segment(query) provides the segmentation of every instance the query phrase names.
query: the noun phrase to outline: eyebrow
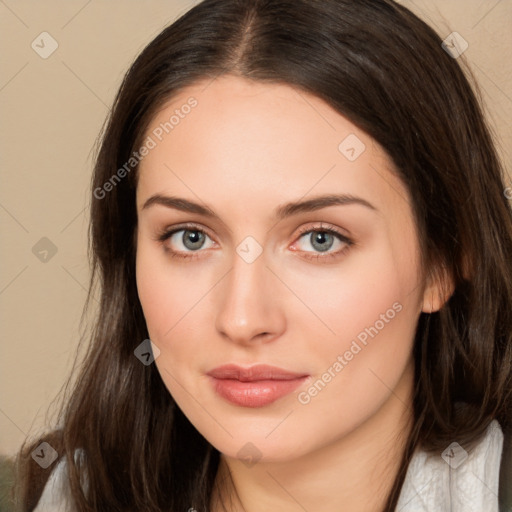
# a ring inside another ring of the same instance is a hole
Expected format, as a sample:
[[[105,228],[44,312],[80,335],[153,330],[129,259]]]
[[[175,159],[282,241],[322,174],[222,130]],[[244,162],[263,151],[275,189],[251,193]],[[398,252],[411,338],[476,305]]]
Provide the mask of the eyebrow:
[[[287,203],[276,208],[275,213],[276,219],[280,221],[284,219],[300,213],[310,212],[336,205],[358,205],[363,206],[377,213],[378,209],[368,201],[362,198],[348,194],[332,194],[315,197],[307,200]],[[216,214],[208,207],[183,198],[167,196],[156,194],[146,200],[142,207],[142,211],[156,205],[160,205],[165,207],[179,210],[185,212],[198,214],[213,219],[219,219],[218,215]]]

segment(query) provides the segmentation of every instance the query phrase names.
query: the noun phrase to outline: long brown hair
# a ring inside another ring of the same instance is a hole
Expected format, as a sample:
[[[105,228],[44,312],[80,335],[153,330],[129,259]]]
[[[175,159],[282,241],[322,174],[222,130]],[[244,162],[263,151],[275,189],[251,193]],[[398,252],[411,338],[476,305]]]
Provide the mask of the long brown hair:
[[[91,287],[98,283],[102,300],[88,350],[70,397],[63,405],[59,427],[40,439],[25,442],[18,459],[18,501],[22,510],[32,510],[49,472],[37,468],[29,453],[45,439],[67,460],[71,490],[78,511],[173,510],[208,510],[220,454],[197,431],[177,407],[154,365],[144,366],[134,355],[134,349],[149,336],[135,285],[136,167],[99,199],[97,192],[140,146],[147,126],[158,109],[179,91],[197,80],[231,73],[254,81],[285,83],[319,97],[377,141],[389,155],[410,192],[421,245],[425,272],[431,276],[443,268],[456,284],[453,294],[439,312],[419,316],[414,348],[415,364],[414,421],[400,470],[383,511],[394,511],[411,455],[415,449],[442,450],[454,440],[467,447],[478,441],[494,418],[504,427],[511,427],[512,363],[512,211],[504,193],[504,174],[475,92],[457,61],[443,49],[440,37],[414,14],[390,0],[204,0],[163,31],[141,53],[126,74],[102,134],[92,182],[90,235]],[[80,479],[87,475],[87,497],[81,490]],[[84,459],[73,459],[76,449],[83,449]]]

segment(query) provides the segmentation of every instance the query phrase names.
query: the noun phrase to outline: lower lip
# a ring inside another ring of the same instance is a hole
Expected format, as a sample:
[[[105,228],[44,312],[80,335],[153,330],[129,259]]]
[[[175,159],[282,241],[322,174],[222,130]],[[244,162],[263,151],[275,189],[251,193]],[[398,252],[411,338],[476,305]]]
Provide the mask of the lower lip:
[[[308,376],[290,380],[266,380],[247,382],[243,382],[233,379],[220,379],[209,377],[215,390],[219,395],[235,405],[253,408],[265,406],[272,403],[280,398],[289,394],[306,381]]]

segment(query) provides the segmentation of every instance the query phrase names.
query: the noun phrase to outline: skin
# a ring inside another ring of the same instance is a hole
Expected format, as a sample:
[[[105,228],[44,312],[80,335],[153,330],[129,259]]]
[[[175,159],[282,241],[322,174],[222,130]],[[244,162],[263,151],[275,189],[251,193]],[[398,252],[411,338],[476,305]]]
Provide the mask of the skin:
[[[141,162],[137,190],[138,218],[136,276],[139,295],[151,339],[161,352],[155,363],[168,390],[193,425],[222,455],[217,480],[225,494],[232,490],[223,478],[230,472],[238,497],[229,510],[261,511],[266,510],[380,511],[399,467],[406,435],[411,426],[413,373],[412,346],[419,313],[435,311],[445,302],[439,283],[424,282],[418,239],[407,189],[395,175],[391,161],[377,143],[323,101],[287,85],[262,84],[226,74],[212,82],[201,81],[183,90],[155,114],[145,136],[149,136],[193,95],[199,103]],[[310,382],[262,409],[232,405],[215,393],[205,373],[224,363],[252,364],[264,363],[311,375]],[[372,326],[397,302],[402,308],[307,405],[299,402],[297,394],[308,390],[367,327]],[[357,204],[335,205],[277,220],[273,212],[282,204],[332,193],[357,195],[372,204],[376,210]],[[207,206],[217,214],[218,220],[156,204],[144,209],[147,199],[156,194],[180,197]],[[188,222],[207,233],[203,246],[195,250],[183,244],[183,231],[163,242],[156,240],[160,231]],[[354,242],[350,246],[333,236],[328,253],[339,255],[329,259],[311,241],[311,236],[329,225]],[[367,147],[355,161],[349,161],[337,147],[349,134],[355,134]],[[238,255],[236,248],[250,235],[264,250],[251,264]],[[253,465],[247,465],[237,453],[250,441],[262,457]],[[170,249],[195,258],[170,257]],[[211,510],[221,510],[215,494]]]

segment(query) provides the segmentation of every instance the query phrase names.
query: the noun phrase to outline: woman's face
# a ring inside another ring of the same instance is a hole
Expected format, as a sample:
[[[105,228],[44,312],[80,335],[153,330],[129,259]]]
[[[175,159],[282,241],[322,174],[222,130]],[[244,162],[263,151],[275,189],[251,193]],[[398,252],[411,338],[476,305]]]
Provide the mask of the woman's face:
[[[137,285],[150,337],[160,352],[155,362],[165,385],[190,422],[216,448],[230,457],[284,460],[306,454],[341,439],[386,411],[403,412],[412,383],[412,346],[418,315],[436,307],[420,277],[419,245],[408,193],[392,171],[392,162],[374,140],[319,99],[286,85],[254,83],[230,75],[209,82],[204,81],[184,90],[156,114],[147,131],[138,184]],[[212,378],[211,371],[227,363],[247,369],[264,363],[292,374],[227,371]],[[174,231],[163,241],[159,236]]]

